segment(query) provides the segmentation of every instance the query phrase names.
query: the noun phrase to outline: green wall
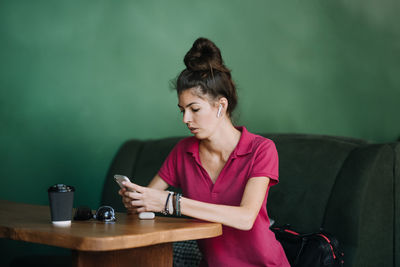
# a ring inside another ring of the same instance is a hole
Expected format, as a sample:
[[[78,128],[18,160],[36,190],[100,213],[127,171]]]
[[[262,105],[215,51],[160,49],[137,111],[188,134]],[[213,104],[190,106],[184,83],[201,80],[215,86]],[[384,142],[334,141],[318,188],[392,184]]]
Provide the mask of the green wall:
[[[400,91],[400,22],[398,2],[386,0],[377,2],[372,0],[254,1],[225,0],[221,1],[30,1],[0,0],[0,199],[42,204],[47,204],[47,187],[55,183],[66,183],[76,186],[75,206],[87,204],[97,209],[106,171],[119,145],[129,138],[149,139],[189,134],[181,122],[175,93],[170,90],[169,82],[183,69],[183,56],[197,37],[202,36],[212,39],[220,48],[238,86],[240,100],[235,121],[254,132],[281,132],[326,134],[364,138],[374,142],[388,142],[396,140],[400,136],[399,109]]]

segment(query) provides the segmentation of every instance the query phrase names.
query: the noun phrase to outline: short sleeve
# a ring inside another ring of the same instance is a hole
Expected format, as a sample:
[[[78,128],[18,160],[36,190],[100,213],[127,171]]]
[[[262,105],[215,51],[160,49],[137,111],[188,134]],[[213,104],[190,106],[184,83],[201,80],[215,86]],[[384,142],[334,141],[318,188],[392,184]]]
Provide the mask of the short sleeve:
[[[277,151],[275,145],[273,141],[268,139],[264,139],[257,147],[255,152],[253,164],[250,173],[249,178],[254,177],[270,177],[270,186],[277,184],[279,181],[279,160]]]
[[[168,184],[175,187],[179,187],[179,182],[176,174],[178,158],[178,148],[179,144],[177,144],[171,151],[162,165],[159,171],[158,172],[159,176]]]

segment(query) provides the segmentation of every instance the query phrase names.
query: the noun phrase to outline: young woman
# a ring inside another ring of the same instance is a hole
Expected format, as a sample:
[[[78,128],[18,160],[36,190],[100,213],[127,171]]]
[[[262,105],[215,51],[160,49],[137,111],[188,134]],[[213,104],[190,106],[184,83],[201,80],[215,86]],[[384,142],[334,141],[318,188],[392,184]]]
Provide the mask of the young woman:
[[[119,193],[126,208],[132,212],[142,212],[146,211],[159,212],[165,211],[167,198],[171,198],[172,203],[181,203],[174,209],[180,209],[181,214],[207,221],[223,223],[223,236],[198,241],[199,247],[203,254],[202,266],[289,266],[284,251],[269,228],[269,220],[266,207],[269,188],[278,183],[278,155],[274,144],[271,140],[248,132],[245,127],[236,127],[232,124],[231,115],[237,103],[237,93],[228,68],[224,65],[219,48],[208,39],[198,38],[183,60],[186,66],[177,79],[176,86],[179,101],[178,106],[183,115],[183,121],[194,136],[181,140],[170,153],[158,173],[146,188],[132,183],[125,183],[126,187],[137,192],[129,192],[122,188]],[[178,202],[165,191],[169,185],[181,188],[183,195]]]

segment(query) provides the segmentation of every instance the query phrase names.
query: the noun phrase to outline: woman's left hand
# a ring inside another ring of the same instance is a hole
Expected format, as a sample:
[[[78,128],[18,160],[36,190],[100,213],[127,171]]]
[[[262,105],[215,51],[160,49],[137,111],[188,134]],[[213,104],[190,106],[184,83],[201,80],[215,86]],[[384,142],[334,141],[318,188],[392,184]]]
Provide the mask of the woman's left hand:
[[[155,189],[147,187],[143,187],[133,183],[129,182],[123,182],[123,184],[128,190],[123,193],[123,197],[130,199],[124,202],[128,210],[136,210],[136,212],[160,212],[164,210],[166,200],[169,193],[167,191]]]

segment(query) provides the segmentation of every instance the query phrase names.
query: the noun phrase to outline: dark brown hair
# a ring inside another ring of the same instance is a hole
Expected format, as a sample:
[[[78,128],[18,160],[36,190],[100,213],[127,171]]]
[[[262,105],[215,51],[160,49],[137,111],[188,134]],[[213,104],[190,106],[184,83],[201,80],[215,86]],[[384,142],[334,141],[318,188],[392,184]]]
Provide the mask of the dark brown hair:
[[[230,117],[237,104],[237,95],[234,82],[232,81],[231,72],[224,64],[220,50],[213,42],[205,38],[198,38],[193,44],[192,48],[187,53],[184,58],[184,62],[187,68],[181,72],[176,81],[176,88],[178,95],[184,91],[193,88],[199,88],[201,94],[209,96],[213,99],[217,99],[220,97],[225,97],[228,101],[228,107],[227,112]]]

